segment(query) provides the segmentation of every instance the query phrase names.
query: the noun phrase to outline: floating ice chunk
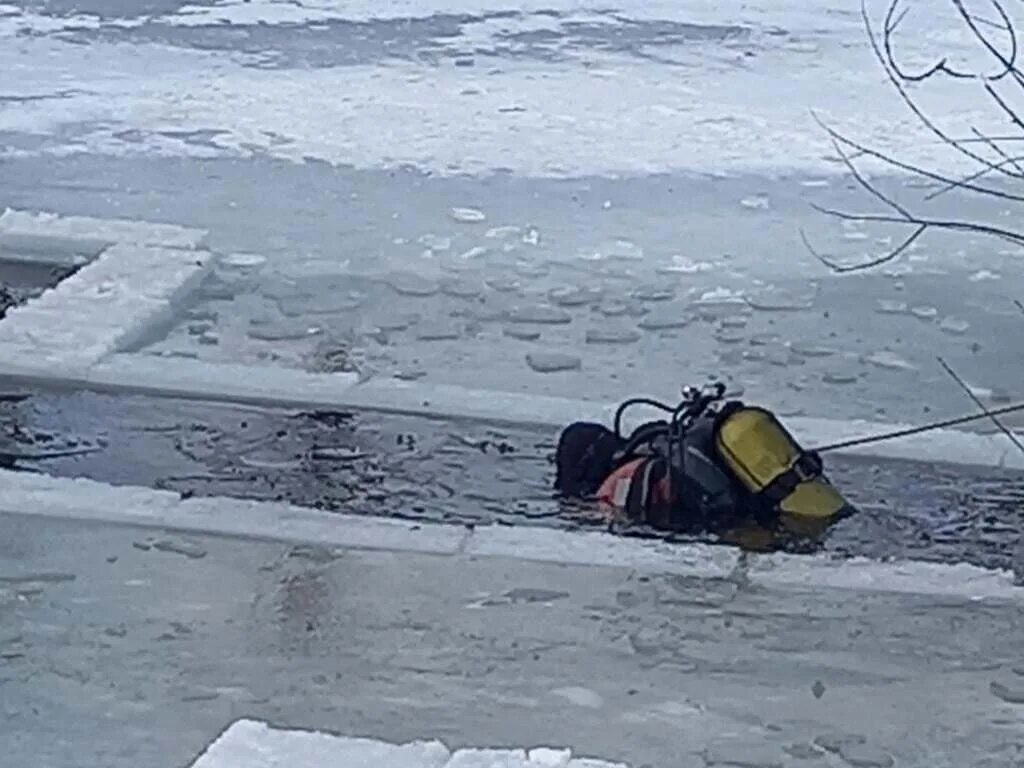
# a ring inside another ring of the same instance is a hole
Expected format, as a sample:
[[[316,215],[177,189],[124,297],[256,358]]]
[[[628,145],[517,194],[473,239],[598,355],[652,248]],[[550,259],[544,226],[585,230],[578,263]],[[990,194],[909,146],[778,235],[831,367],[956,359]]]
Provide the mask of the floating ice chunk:
[[[375,323],[376,330],[387,332],[396,332],[406,330],[418,320],[416,316],[402,315],[394,317],[381,319]]]
[[[571,286],[564,286],[566,287],[555,288],[548,293],[548,297],[554,304],[565,307],[575,307],[582,306],[593,303],[601,298],[602,290],[595,288],[586,288]]]
[[[611,209],[612,205],[612,201],[610,200],[605,200],[602,204],[602,209],[607,210]]]
[[[436,282],[432,281],[411,273],[396,273],[385,278],[385,282],[397,293],[401,295],[420,297],[432,296],[440,290],[440,285]]]
[[[751,294],[746,301],[752,308],[762,311],[794,311],[807,310],[813,308],[816,295],[815,291],[796,291],[778,288],[766,288]]]
[[[876,367],[891,370],[917,370],[916,366],[900,356],[893,352],[888,350],[881,350],[864,356],[863,361]]]
[[[521,287],[521,283],[513,278],[509,277],[494,277],[485,280],[485,284],[493,290],[502,293],[512,293],[518,291]]]
[[[538,352],[526,354],[526,361],[529,367],[537,373],[551,373],[577,370],[581,368],[582,362],[579,357],[568,354],[553,352]]]
[[[735,344],[745,341],[746,337],[741,331],[735,329],[721,328],[715,331],[713,335],[716,340],[722,343],[729,344]]]
[[[924,305],[920,306],[915,306],[910,309],[911,314],[923,320],[931,320],[938,316],[938,311],[935,307]]]
[[[740,205],[744,208],[751,210],[766,210],[770,207],[769,198],[765,195],[755,195],[743,198],[740,202]]]
[[[539,339],[541,335],[540,331],[530,328],[518,326],[506,326],[503,330],[503,335],[510,338],[525,341],[535,341]]]
[[[819,346],[811,344],[803,344],[797,343],[790,346],[794,353],[803,357],[814,358],[828,357],[835,354],[836,350],[831,348]]]
[[[969,281],[974,282],[1001,280],[1001,275],[986,269],[982,269],[969,276]]]
[[[352,311],[359,308],[362,304],[362,299],[356,295],[349,293],[344,293],[339,295],[326,294],[313,297],[295,297],[283,299],[277,304],[283,314],[288,317],[300,317],[306,315],[334,315]]]
[[[640,301],[653,302],[669,301],[675,297],[675,291],[670,287],[657,285],[651,286],[642,286],[636,289],[632,293],[632,297]]]
[[[447,251],[451,249],[452,241],[450,237],[436,235],[431,233],[423,234],[418,241],[432,251]]]
[[[530,307],[518,307],[509,312],[508,321],[512,323],[549,325],[566,324],[571,322],[572,316],[563,310],[552,306],[538,305]]]
[[[464,252],[459,255],[459,258],[463,260],[471,260],[479,258],[487,254],[488,253],[488,249],[481,246],[476,246]]]
[[[645,252],[641,246],[630,240],[622,238],[617,238],[606,242],[600,246],[599,251],[608,258],[612,258],[634,260],[642,260]]]
[[[678,308],[671,309],[665,308],[642,318],[639,323],[639,327],[644,330],[651,331],[657,331],[683,328],[692,322],[692,317],[685,313]]]
[[[420,341],[439,341],[456,340],[461,337],[460,329],[455,326],[441,323],[424,327],[418,330],[416,334],[416,339]]]
[[[696,261],[682,255],[672,255],[670,264],[661,267],[659,271],[665,273],[694,274],[706,272],[710,271],[714,269],[714,265],[709,262],[703,261]]]
[[[597,311],[601,314],[608,317],[613,317],[626,315],[641,316],[647,311],[638,303],[630,302],[619,299],[606,299],[597,306]]]
[[[869,236],[866,232],[860,231],[847,231],[842,234],[843,239],[850,241],[860,241],[867,240]]]
[[[822,380],[826,383],[840,385],[852,384],[857,382],[859,377],[856,373],[830,372],[823,375]]]
[[[640,334],[631,330],[613,330],[591,329],[586,332],[585,339],[586,343],[591,344],[629,344],[637,342],[640,338]]]
[[[485,234],[485,237],[489,239],[505,239],[514,237],[520,233],[521,229],[520,227],[513,225],[507,225],[488,229]]]
[[[730,315],[719,320],[719,325],[723,328],[745,328],[748,323],[748,317],[741,315]]]
[[[366,458],[368,454],[360,449],[346,446],[324,446],[322,447],[315,447],[311,450],[310,457],[315,460],[331,461],[342,462],[342,463],[351,462]]]
[[[950,316],[945,318],[940,322],[939,327],[943,332],[953,335],[961,335],[967,332],[970,327],[970,323],[966,320],[954,316]]]
[[[228,266],[238,268],[253,268],[263,265],[266,261],[266,257],[253,253],[238,252],[227,255],[222,259],[222,263]]]
[[[484,213],[478,209],[467,207],[456,207],[451,209],[450,215],[456,221],[463,223],[479,223],[485,221],[486,217]]]
[[[527,229],[522,236],[521,240],[525,244],[533,246],[537,246],[540,244],[541,238],[539,230],[535,227],[527,227]]]
[[[909,305],[905,302],[883,299],[879,299],[876,311],[883,314],[908,314],[910,311]]]

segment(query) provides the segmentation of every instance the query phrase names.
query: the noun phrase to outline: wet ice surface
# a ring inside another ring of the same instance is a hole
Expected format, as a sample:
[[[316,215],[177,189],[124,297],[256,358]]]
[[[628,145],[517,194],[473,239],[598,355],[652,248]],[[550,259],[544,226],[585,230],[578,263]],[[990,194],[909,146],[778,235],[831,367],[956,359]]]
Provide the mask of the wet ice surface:
[[[147,485],[192,494],[279,500],[334,511],[438,521],[588,527],[605,525],[594,509],[561,503],[551,497],[553,435],[542,431],[494,429],[482,425],[373,414],[307,413],[259,410],[141,398],[117,398],[87,394],[37,394],[23,402],[0,402],[0,440],[23,454],[51,453],[70,448],[96,448],[88,454],[24,463],[63,476],[84,476],[111,483]],[[862,511],[837,525],[820,547],[839,554],[970,562],[991,567],[1012,567],[1020,558],[1024,482],[1018,473],[941,465],[829,457],[831,478]],[[788,545],[807,552],[809,542],[793,542]],[[630,534],[651,535],[635,529]]]
[[[269,161],[111,160],[75,156],[59,163],[36,159],[9,162],[11,204],[80,213],[170,220],[211,228],[211,242],[226,259],[165,338],[141,352],[321,370],[355,370],[364,375],[614,400],[642,390],[671,398],[681,384],[714,375],[734,380],[756,398],[789,413],[903,421],[958,414],[974,406],[934,359],[940,354],[973,386],[997,399],[1020,397],[1018,355],[1007,343],[1024,321],[1013,300],[1024,293],[1019,261],[991,241],[933,236],[898,263],[863,275],[831,276],[800,244],[799,229],[805,226],[818,245],[858,259],[861,240],[843,252],[847,229],[810,211],[809,202],[856,206],[861,199],[838,181],[826,187],[748,177],[720,179],[674,176],[611,180],[440,179],[409,171],[375,173]],[[752,186],[767,191],[772,209],[748,211],[738,203]],[[565,363],[546,373],[529,364],[555,355]],[[456,220],[476,217],[458,209],[482,211],[485,221]]]

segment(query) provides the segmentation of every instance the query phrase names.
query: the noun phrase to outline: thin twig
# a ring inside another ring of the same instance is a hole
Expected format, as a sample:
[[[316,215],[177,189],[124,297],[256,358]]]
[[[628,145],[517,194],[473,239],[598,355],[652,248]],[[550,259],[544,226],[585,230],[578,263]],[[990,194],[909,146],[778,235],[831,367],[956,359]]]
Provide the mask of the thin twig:
[[[967,394],[978,407],[1013,443],[1024,455],[1024,446],[1013,432],[1002,423],[997,416],[990,411],[965,382],[946,362],[941,356],[936,359],[944,369],[957,383]]]
[[[921,109],[909,94],[901,81],[914,82],[917,76],[908,76],[898,68],[891,46],[891,18],[900,0],[895,0],[890,4],[883,30],[883,40],[880,45],[873,29],[866,5],[866,0],[861,0],[861,14],[872,50],[882,66],[888,79],[906,105],[924,126],[941,140],[965,156],[984,166],[991,167],[993,165],[983,157],[967,149],[937,126]]]
[[[922,224],[907,238],[897,247],[889,251],[884,255],[868,261],[854,264],[844,265],[831,261],[815,250],[802,228],[800,231],[800,236],[805,246],[813,256],[836,273],[849,273],[873,268],[894,260],[913,244],[927,229],[927,225]]]

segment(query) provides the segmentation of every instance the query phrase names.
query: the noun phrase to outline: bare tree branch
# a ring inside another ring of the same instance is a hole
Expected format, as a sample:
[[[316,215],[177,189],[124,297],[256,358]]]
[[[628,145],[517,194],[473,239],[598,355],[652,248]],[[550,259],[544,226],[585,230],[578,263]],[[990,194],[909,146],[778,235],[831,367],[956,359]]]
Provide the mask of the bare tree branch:
[[[975,170],[956,176],[912,163],[863,144],[835,130],[813,115],[816,122],[828,135],[841,162],[859,186],[891,212],[856,213],[814,204],[813,209],[841,220],[909,226],[910,232],[898,245],[879,257],[848,265],[825,257],[813,246],[804,231],[799,232],[805,246],[814,257],[835,272],[851,272],[875,267],[896,259],[930,229],[996,237],[1024,247],[1024,232],[976,221],[932,217],[916,213],[911,206],[885,193],[858,168],[860,158],[871,158],[891,168],[938,183],[941,187],[922,196],[925,203],[955,189],[1015,204],[1024,202],[1024,170],[1024,154],[1008,151],[1003,145],[1024,140],[1024,119],[998,85],[1007,81],[1024,91],[1024,75],[1018,67],[1020,48],[1014,23],[1001,0],[988,0],[995,17],[990,18],[968,10],[964,0],[949,0],[961,21],[989,58],[998,63],[998,71],[988,73],[970,72],[952,65],[946,56],[919,72],[911,72],[901,67],[894,50],[894,35],[907,17],[908,9],[900,6],[903,0],[890,0],[879,34],[875,32],[865,2],[861,0],[861,12],[870,45],[887,78],[918,122],[943,144],[978,166]],[[974,80],[986,93],[1001,117],[1008,121],[1015,132],[1009,135],[987,133],[977,127],[971,127],[972,137],[954,137],[931,119],[907,88],[943,76],[964,84]],[[1023,313],[1024,304],[1017,303]]]
[[[999,418],[988,409],[966,383],[946,362],[941,356],[936,359],[944,369],[965,392],[978,407],[982,413],[989,417],[994,424],[1001,430],[1022,453],[1024,453],[1024,447],[1016,435],[1007,427],[1002,422]]]

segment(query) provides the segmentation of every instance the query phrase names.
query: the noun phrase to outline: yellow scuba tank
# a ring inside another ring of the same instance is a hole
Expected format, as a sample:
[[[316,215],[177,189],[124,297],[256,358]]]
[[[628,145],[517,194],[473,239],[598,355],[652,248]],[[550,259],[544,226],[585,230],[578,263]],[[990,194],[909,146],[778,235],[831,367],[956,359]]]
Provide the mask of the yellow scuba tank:
[[[783,517],[808,521],[823,521],[836,517],[848,507],[847,502],[823,476],[820,458],[816,454],[803,450],[772,413],[764,409],[737,403],[721,412],[715,433],[716,449],[723,463],[740,483],[753,495],[778,510]]]

